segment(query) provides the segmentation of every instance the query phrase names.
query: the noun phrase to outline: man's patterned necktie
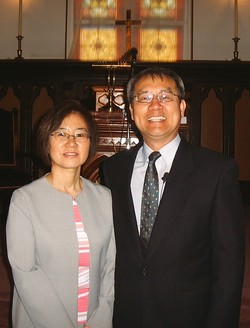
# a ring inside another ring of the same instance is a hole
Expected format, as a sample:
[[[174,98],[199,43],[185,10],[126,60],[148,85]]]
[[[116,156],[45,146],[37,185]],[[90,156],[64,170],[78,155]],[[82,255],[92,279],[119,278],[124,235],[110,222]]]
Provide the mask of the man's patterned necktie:
[[[140,236],[143,252],[145,253],[151,234],[154,222],[158,208],[158,195],[159,191],[158,182],[158,176],[157,171],[155,165],[155,161],[162,155],[156,151],[149,154],[149,161],[145,176],[144,184],[143,188],[141,210],[141,219]]]

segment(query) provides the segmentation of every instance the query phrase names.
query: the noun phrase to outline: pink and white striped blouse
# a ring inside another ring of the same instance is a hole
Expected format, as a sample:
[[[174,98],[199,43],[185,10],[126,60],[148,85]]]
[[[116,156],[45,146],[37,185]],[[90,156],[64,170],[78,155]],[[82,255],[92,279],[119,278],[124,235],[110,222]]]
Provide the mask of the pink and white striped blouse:
[[[90,256],[89,243],[86,231],[85,231],[80,213],[76,202],[73,198],[73,205],[75,221],[76,230],[78,242],[79,256],[78,280],[78,324],[84,324],[87,319],[88,306],[89,288],[89,276]]]

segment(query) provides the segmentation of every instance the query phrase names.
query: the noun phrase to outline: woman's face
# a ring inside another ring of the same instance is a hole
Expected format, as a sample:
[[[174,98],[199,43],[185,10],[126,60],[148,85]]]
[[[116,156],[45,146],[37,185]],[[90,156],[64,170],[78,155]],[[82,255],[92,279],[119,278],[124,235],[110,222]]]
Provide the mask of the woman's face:
[[[89,153],[90,145],[90,141],[88,127],[85,121],[82,116],[78,113],[70,113],[62,122],[59,128],[51,134],[49,141],[50,145],[49,149],[50,149],[49,153],[51,161],[51,166],[53,170],[58,169],[80,169],[81,165],[87,160]]]

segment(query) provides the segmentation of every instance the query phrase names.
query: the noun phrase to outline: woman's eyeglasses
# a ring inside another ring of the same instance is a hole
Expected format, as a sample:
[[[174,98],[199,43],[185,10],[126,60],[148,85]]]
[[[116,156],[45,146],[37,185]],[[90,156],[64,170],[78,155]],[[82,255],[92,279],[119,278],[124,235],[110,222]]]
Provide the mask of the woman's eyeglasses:
[[[50,134],[50,135],[54,137],[56,141],[65,141],[70,140],[70,136],[71,137],[76,141],[84,141],[90,138],[90,135],[87,133],[82,132],[82,133],[71,134],[61,131],[56,131]]]

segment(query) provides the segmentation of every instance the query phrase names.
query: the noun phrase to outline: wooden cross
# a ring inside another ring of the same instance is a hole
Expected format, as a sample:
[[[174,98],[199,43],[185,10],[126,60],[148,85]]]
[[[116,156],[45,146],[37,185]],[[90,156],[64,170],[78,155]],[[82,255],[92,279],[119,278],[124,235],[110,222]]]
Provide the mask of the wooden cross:
[[[127,52],[130,48],[131,50],[131,25],[141,25],[141,21],[139,20],[131,20],[131,10],[126,10],[126,20],[118,20],[116,21],[116,25],[126,25],[126,50]]]

